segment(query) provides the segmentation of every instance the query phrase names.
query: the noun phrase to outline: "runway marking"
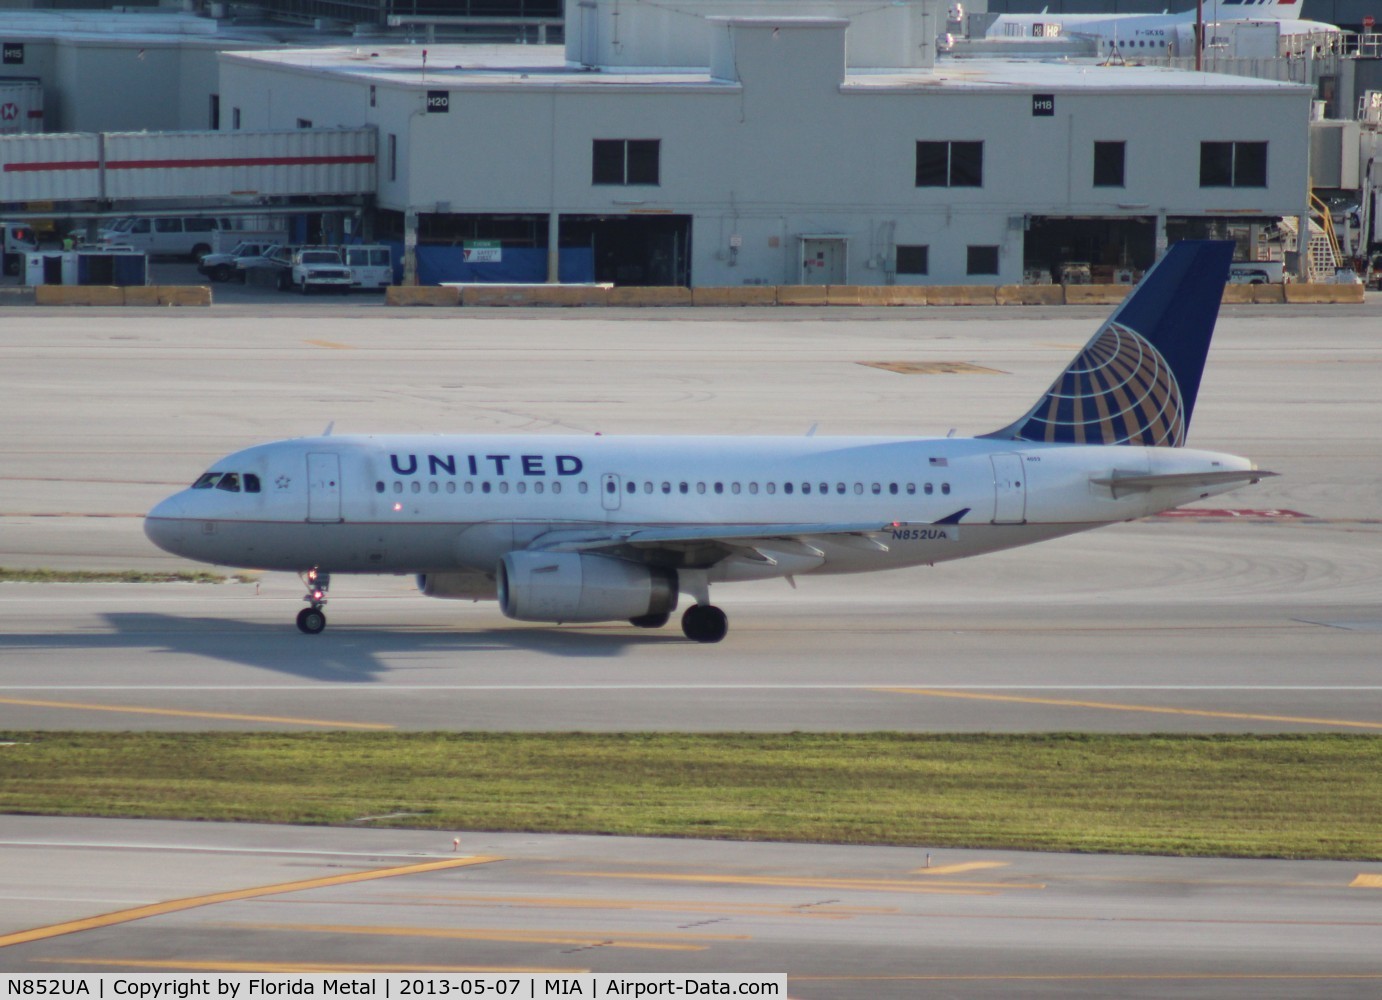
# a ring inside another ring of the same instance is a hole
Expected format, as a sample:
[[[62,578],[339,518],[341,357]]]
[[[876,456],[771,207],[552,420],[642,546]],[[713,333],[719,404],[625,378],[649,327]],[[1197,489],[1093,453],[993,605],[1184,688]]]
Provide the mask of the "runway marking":
[[[455,692],[478,691],[516,692],[571,691],[889,691],[1054,691],[1136,691],[1186,693],[1207,692],[1356,693],[1382,692],[1382,685],[1186,685],[1140,684],[1107,685],[1073,684],[939,684],[919,688],[900,688],[892,682],[845,683],[745,684],[737,683],[435,684],[388,684],[365,688],[358,684],[137,684],[106,685],[0,684],[0,691],[16,692],[28,691],[293,692],[348,692],[374,694],[394,692]],[[200,599],[189,597],[185,603]]]
[[[1218,711],[1183,708],[1030,697],[947,690],[936,688],[908,688],[891,687],[874,689],[880,692],[965,699],[1119,711],[1178,715],[1269,722],[1333,726],[1382,730],[1382,722],[1373,722]]]
[[[1371,888],[1382,889],[1382,874],[1365,873],[1358,875],[1356,879],[1349,885],[1353,888]]]
[[[892,907],[859,907],[826,905],[814,906],[792,906],[772,904],[730,903],[701,903],[666,901],[581,898],[502,897],[484,896],[448,896],[426,897],[409,896],[395,904],[382,904],[375,900],[375,905],[429,906],[488,906],[496,904],[511,907],[574,909],[623,910],[685,913],[735,914],[749,916],[800,916],[816,919],[845,920],[859,916],[896,915],[899,911]]]
[[[459,868],[503,860],[495,856],[475,856],[364,871],[208,894],[165,901],[0,936],[0,948],[111,926],[214,904],[386,878]]]
[[[910,874],[923,875],[929,876],[958,874],[971,871],[991,869],[1010,866],[1008,862],[990,861],[977,861],[947,865],[921,868],[913,870]]]
[[[350,722],[289,717],[264,716],[191,710],[167,709],[143,706],[123,706],[30,699],[0,698],[0,704],[30,707],[74,709],[85,711],[98,711],[194,718],[213,719],[247,722],[263,722],[283,724],[320,726],[325,727],[376,730],[390,730],[397,728],[391,724]]]
[[[586,872],[555,872],[563,876],[729,884],[803,888],[847,889],[928,894],[977,895],[993,895],[1002,890],[1044,889],[1046,885],[1037,883],[1018,884],[1000,883],[923,883],[881,879],[854,879],[775,876],[743,876],[703,874]]]
[[[709,942],[738,941],[752,940],[748,935],[675,934],[647,932],[622,932],[615,934],[561,930],[543,930],[439,928],[392,926],[247,923],[222,924],[222,926],[244,929],[375,936],[432,938],[436,939],[548,944],[664,951],[705,951]]]
[[[310,962],[244,962],[213,960],[165,960],[42,958],[37,962],[59,965],[90,965],[132,968],[152,968],[183,971],[215,971],[261,973],[345,972],[351,973],[428,972],[472,972],[550,974],[578,974],[590,972],[588,968],[531,967],[511,967],[488,965],[442,965],[340,963]]]

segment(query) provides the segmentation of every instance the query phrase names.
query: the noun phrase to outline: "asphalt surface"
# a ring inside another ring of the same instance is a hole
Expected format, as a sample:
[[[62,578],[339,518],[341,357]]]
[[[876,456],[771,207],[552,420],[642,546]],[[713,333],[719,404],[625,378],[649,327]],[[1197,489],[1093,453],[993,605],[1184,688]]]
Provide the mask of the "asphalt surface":
[[[326,634],[309,639],[291,626],[301,589],[291,576],[220,585],[0,585],[0,729],[307,729],[346,726],[463,729],[1377,731],[1382,725],[1378,662],[1382,438],[1377,301],[1359,307],[1226,309],[1191,429],[1191,444],[1249,455],[1280,475],[1187,518],[1157,518],[990,557],[894,574],[716,588],[732,633],[714,648],[616,625],[557,628],[510,623],[489,606],[427,600],[403,578],[337,580]],[[403,964],[645,971],[787,971],[794,996],[1376,996],[1382,986],[1377,865],[937,853],[928,875],[922,851],[457,833],[460,851],[436,834],[0,817],[0,970],[127,971]],[[363,298],[226,302],[205,310],[0,309],[0,566],[187,569],[142,538],[141,513],[227,452],[257,441],[321,431],[495,431],[798,433],[978,433],[1020,414],[1092,332],[1105,310],[402,311]],[[187,907],[60,934],[42,929],[139,905],[460,856],[504,859]],[[964,361],[987,372],[903,377],[860,361]]]
[[[936,997],[1369,997],[1381,990],[1382,868],[1351,863],[1164,859],[460,832],[457,847],[448,833],[358,829],[300,829],[212,824],[0,817],[0,972],[121,972],[470,970],[568,972],[787,973],[791,996],[807,999]]]

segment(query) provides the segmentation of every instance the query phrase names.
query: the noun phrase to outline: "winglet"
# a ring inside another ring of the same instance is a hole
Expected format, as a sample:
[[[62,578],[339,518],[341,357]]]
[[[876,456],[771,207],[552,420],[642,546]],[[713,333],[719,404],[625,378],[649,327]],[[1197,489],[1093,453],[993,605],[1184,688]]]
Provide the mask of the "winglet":
[[[1192,415],[1235,244],[1224,241],[1185,241],[1175,244],[1149,272],[1030,411],[1019,421],[985,437],[1001,439],[1076,444],[1182,446]]]

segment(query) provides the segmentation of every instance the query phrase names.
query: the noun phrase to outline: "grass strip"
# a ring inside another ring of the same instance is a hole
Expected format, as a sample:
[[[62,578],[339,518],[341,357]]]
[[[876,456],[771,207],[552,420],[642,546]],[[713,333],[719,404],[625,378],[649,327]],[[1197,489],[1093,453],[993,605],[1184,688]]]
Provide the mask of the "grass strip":
[[[1382,859],[1382,738],[1356,735],[1212,736],[805,734],[67,733],[8,733],[0,750],[0,812],[334,825],[403,813],[378,825],[453,830],[504,830],[1203,856]]]
[[[250,582],[253,578],[242,573],[231,577],[207,571],[154,571],[132,570],[107,571],[39,569],[0,567],[0,582],[41,583],[200,583]]]

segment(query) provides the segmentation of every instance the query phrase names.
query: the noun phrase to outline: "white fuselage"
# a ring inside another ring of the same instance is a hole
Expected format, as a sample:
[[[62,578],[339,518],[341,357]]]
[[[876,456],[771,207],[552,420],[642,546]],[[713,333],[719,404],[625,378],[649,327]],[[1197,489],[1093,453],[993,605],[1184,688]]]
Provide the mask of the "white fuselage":
[[[334,436],[274,442],[232,454],[211,467],[215,473],[236,473],[237,492],[214,484],[180,491],[149,512],[145,530],[161,547],[194,560],[246,568],[301,571],[315,566],[336,573],[492,573],[499,558],[559,533],[630,526],[775,526],[763,534],[783,539],[778,547],[757,540],[754,554],[723,559],[711,570],[711,582],[809,573],[848,573],[932,563],[1003,549],[1147,515],[1234,487],[1172,485],[1124,493],[1095,481],[1116,477],[1239,471],[1254,467],[1238,456],[1179,448],[1065,445],[954,438],[928,439],[800,437],[582,437],[568,436]],[[813,534],[810,525],[878,523],[876,532]]]

